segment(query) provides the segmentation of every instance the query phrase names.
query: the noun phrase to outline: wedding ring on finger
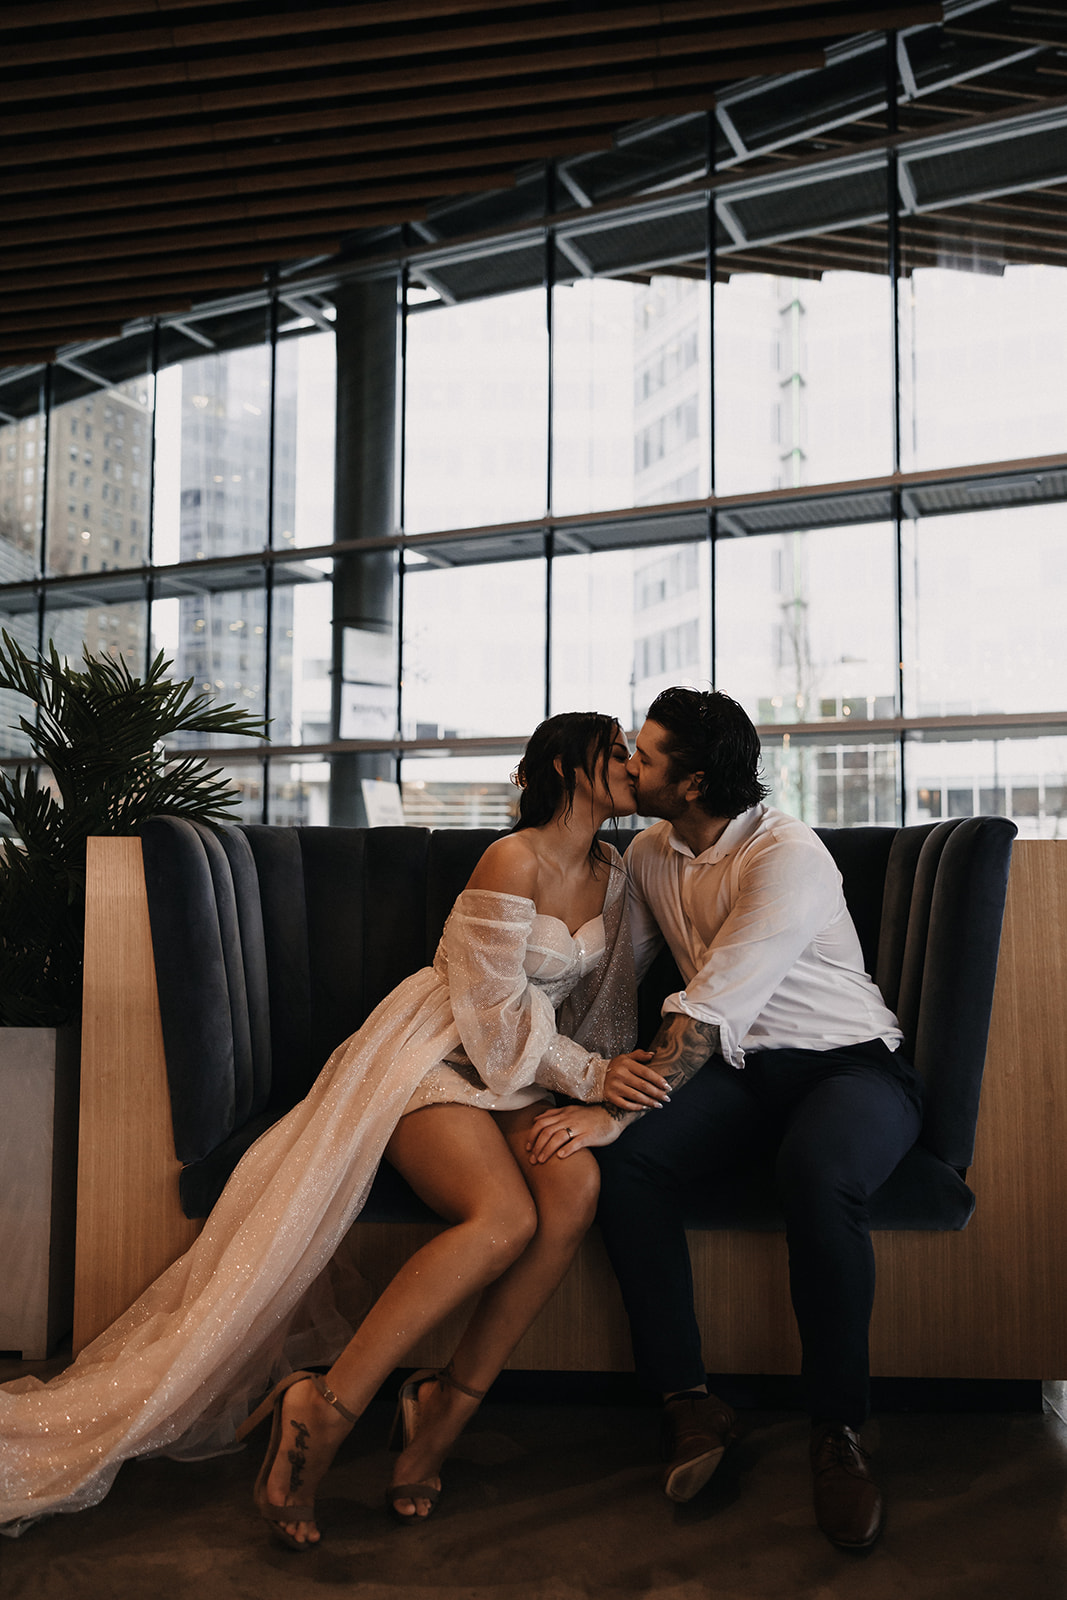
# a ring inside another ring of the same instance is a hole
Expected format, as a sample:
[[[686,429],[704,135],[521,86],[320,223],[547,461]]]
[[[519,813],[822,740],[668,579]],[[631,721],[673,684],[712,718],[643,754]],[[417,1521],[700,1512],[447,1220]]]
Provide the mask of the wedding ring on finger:
[[[569,1127],[565,1127],[565,1131],[568,1137],[568,1141],[572,1140],[575,1136],[574,1131]]]

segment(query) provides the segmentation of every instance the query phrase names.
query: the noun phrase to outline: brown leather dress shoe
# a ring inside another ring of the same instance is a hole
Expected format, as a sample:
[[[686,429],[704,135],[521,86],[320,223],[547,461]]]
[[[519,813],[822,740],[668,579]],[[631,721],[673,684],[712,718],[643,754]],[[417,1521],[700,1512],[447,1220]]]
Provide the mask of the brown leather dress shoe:
[[[727,1446],[736,1438],[736,1415],[731,1407],[713,1395],[690,1392],[673,1397],[665,1403],[663,1415],[663,1449],[667,1465],[663,1487],[670,1500],[683,1503],[694,1497],[716,1471]]]
[[[832,1543],[843,1549],[859,1550],[870,1547],[880,1535],[884,1519],[884,1506],[881,1493],[871,1473],[868,1454],[861,1446],[857,1431],[843,1424],[828,1422],[813,1426],[811,1437],[811,1458],[815,1515],[819,1528]]]

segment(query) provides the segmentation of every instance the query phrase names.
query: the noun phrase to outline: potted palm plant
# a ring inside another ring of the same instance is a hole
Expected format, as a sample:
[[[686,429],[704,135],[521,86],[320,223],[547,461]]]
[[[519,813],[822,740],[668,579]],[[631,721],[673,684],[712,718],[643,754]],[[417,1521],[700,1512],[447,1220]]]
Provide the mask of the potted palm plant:
[[[263,721],[230,705],[216,706],[189,681],[173,681],[161,651],[141,679],[118,657],[84,654],[81,663],[65,660],[54,649],[30,656],[5,630],[0,647],[0,688],[25,696],[30,705],[18,724],[32,752],[28,763],[0,777],[0,896],[0,1176],[0,1350],[17,1350],[26,1358],[42,1357],[70,1324],[76,1143],[78,1034],[84,933],[86,839],[91,835],[134,835],[149,816],[168,813],[210,823],[230,819],[238,796],[201,757],[168,754],[165,745],[180,733],[265,738]]]

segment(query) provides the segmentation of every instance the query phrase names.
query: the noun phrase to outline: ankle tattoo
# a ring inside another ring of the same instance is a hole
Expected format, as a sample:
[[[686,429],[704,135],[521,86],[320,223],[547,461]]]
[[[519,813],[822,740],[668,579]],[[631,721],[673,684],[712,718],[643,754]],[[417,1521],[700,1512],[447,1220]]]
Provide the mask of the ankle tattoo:
[[[290,1491],[297,1491],[303,1484],[303,1470],[308,1462],[306,1453],[310,1438],[310,1431],[303,1422],[293,1421],[291,1425],[296,1436],[294,1446],[287,1453],[287,1459],[290,1465]]]

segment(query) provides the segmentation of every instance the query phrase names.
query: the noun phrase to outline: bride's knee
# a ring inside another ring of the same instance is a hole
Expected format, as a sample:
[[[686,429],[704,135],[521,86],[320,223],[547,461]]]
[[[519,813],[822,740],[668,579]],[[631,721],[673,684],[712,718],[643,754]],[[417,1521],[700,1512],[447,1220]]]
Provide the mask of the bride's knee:
[[[517,1196],[503,1204],[499,1204],[481,1217],[481,1224],[484,1240],[484,1259],[496,1277],[521,1256],[537,1232],[538,1224],[538,1213],[531,1196]]]
[[[549,1162],[543,1170],[547,1181],[542,1182],[537,1192],[538,1226],[540,1233],[576,1242],[582,1238],[595,1218],[600,1187],[599,1170],[596,1160],[585,1151],[555,1164]]]

